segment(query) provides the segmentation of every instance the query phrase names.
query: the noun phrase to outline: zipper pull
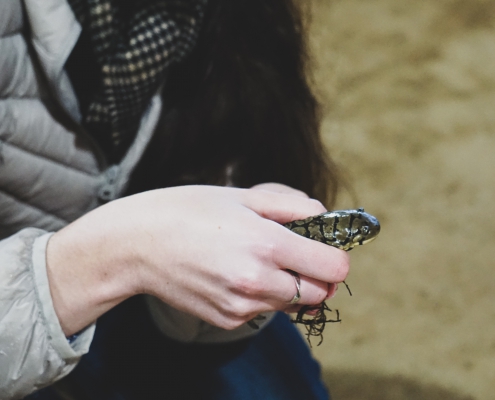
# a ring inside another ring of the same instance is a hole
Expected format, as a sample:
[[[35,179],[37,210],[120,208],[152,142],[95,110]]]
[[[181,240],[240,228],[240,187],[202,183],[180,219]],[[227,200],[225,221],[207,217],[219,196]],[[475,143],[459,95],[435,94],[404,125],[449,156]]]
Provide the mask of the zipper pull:
[[[104,173],[105,182],[100,188],[98,192],[98,198],[103,202],[108,202],[116,198],[116,185],[118,174],[119,176],[120,169],[117,165],[113,165],[107,169]]]

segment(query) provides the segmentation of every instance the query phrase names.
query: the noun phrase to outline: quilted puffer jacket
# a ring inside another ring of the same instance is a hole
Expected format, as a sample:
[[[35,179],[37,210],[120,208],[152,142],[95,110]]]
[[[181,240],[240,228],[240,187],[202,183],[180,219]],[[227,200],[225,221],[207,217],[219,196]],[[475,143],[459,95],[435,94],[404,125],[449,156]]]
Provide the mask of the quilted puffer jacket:
[[[68,374],[75,366],[82,355],[87,352],[94,332],[94,326],[88,327],[70,346],[62,331],[52,305],[45,266],[45,248],[51,233],[59,229],[95,207],[119,196],[125,188],[129,175],[143,151],[156,125],[161,107],[160,97],[156,96],[145,113],[137,139],[119,165],[106,165],[104,158],[87,134],[79,126],[80,117],[76,97],[63,67],[79,36],[81,28],[65,0],[7,0],[0,3],[0,399],[17,399]]]
[[[81,118],[77,98],[63,66],[80,36],[81,28],[66,0],[0,0],[0,399],[18,399],[67,375],[89,349],[95,326],[88,327],[70,345],[63,333],[53,307],[45,263],[46,245],[52,233],[96,207],[121,196],[127,185],[131,172],[144,152],[158,121],[162,106],[159,94],[154,97],[143,117],[136,139],[119,165],[108,165],[100,150],[80,125]],[[176,310],[149,296],[148,302],[153,318],[164,334],[182,341],[229,341],[254,334],[253,330],[246,325],[232,331],[225,331]]]

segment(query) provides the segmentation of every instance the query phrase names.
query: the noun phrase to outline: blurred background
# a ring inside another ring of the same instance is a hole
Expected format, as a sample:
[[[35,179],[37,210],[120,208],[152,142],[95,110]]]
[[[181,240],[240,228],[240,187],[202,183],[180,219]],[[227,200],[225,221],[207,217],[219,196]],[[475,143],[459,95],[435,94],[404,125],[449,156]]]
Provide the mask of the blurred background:
[[[331,308],[339,308],[342,320],[340,324],[327,325],[322,346],[312,348],[321,365],[335,400],[372,399],[474,399],[495,400],[495,49],[495,0],[463,0],[311,0],[311,43],[314,60],[315,86],[324,108],[323,137],[332,155],[344,171],[354,190],[357,200],[345,192],[338,200],[338,208],[362,206],[381,220],[382,232],[375,242],[351,252],[352,269],[347,281],[353,292],[352,298],[341,285],[338,295],[328,303]]]

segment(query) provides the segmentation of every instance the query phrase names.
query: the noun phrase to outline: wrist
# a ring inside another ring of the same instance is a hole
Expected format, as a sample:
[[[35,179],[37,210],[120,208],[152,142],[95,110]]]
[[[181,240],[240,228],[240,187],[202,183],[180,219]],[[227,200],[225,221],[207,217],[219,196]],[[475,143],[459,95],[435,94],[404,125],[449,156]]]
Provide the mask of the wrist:
[[[133,278],[132,263],[127,251],[121,246],[115,246],[116,234],[106,234],[104,229],[99,228],[104,224],[92,224],[91,217],[83,217],[55,234],[49,239],[46,256],[47,264],[47,272],[53,304],[62,329],[67,336],[76,333],[95,322],[97,318],[124,300],[138,292],[138,280]]]

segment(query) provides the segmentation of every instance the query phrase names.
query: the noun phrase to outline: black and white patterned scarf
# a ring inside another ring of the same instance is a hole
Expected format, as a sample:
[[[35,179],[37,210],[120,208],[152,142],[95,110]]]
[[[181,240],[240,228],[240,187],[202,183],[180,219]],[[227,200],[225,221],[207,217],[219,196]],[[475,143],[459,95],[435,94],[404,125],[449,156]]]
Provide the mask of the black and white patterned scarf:
[[[100,76],[96,91],[90,94],[89,105],[82,119],[91,133],[110,135],[112,144],[116,149],[124,143],[128,143],[138,130],[141,118],[151,99],[163,82],[165,70],[172,64],[180,61],[189,54],[196,42],[205,11],[207,0],[68,0],[84,31],[89,35],[90,45]]]

